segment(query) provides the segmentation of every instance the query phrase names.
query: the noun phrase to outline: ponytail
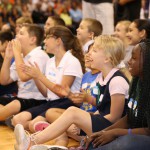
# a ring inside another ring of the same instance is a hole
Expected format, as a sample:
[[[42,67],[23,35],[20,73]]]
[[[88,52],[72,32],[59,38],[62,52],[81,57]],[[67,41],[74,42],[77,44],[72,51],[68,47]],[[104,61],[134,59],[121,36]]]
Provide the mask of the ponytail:
[[[85,73],[85,64],[84,57],[81,46],[79,42],[79,41],[76,36],[74,36],[74,40],[72,44],[72,52],[71,50],[72,55],[76,57],[80,62],[82,69],[83,73]]]

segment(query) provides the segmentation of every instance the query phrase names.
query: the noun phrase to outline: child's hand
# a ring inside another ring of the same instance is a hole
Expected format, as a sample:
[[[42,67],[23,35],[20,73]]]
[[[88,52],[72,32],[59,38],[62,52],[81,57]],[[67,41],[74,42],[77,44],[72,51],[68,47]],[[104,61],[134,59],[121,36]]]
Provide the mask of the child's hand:
[[[103,145],[112,141],[116,138],[115,134],[115,130],[110,130],[106,131],[102,131],[96,132],[91,135],[92,142],[94,147],[97,147]]]
[[[20,69],[25,73],[31,77],[35,79],[37,79],[41,76],[39,75],[43,75],[42,74],[37,64],[38,63],[34,63],[34,65],[29,62],[29,65],[31,66],[24,65],[26,64],[22,64],[19,66],[19,70]]]
[[[19,53],[21,53],[21,45],[19,40],[16,39],[11,41],[12,45],[12,47],[14,54]]]
[[[87,94],[83,89],[81,93],[72,93],[70,99],[74,102],[72,103],[79,104],[80,104],[84,102],[86,98]]]
[[[55,92],[58,93],[60,94],[58,95],[62,95],[64,97],[68,97],[68,99],[71,93],[70,88],[68,86],[64,86],[57,84],[55,84],[53,88],[55,88]]]
[[[5,57],[12,59],[14,56],[14,55],[11,42],[9,42],[6,48],[5,55]]]

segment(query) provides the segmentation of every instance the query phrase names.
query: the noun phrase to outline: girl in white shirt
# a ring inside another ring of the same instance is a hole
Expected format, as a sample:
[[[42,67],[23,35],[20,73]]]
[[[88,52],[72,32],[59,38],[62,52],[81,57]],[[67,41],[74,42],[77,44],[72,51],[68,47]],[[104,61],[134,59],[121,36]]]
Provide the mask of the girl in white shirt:
[[[13,125],[15,125],[19,123],[23,125],[25,128],[29,128],[32,132],[34,132],[33,125],[35,122],[40,121],[46,121],[45,116],[45,112],[50,108],[61,108],[66,109],[70,106],[74,105],[74,103],[70,100],[68,98],[64,98],[64,97],[58,87],[56,87],[56,83],[62,86],[67,86],[71,89],[72,93],[80,90],[80,86],[82,75],[82,70],[84,73],[84,60],[82,51],[78,40],[72,33],[68,28],[61,26],[55,26],[57,27],[52,27],[47,34],[45,41],[46,50],[49,54],[50,53],[54,54],[54,57],[49,59],[47,63],[46,68],[45,75],[42,74],[38,68],[38,64],[30,64],[30,66],[24,66],[26,65],[21,66],[22,69],[25,73],[33,78],[38,88],[43,95],[43,96],[47,97],[48,102],[38,107],[35,107],[31,109],[29,109],[13,117]]]

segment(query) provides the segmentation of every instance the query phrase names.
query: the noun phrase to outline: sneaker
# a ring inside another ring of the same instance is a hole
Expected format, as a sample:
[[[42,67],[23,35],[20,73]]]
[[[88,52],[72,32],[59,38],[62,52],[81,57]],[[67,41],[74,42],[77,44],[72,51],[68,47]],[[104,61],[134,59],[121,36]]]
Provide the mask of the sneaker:
[[[35,145],[31,146],[30,150],[48,150],[48,147],[45,145]]]
[[[30,150],[68,150],[68,148],[67,147],[54,145],[53,146],[51,145],[35,145],[31,147]]]
[[[48,127],[50,124],[48,122],[44,121],[40,121],[34,124],[34,131],[37,132],[41,131]]]
[[[14,129],[14,126],[12,124],[12,120],[14,116],[15,115],[8,117],[5,121],[5,123],[9,128]]]
[[[21,124],[17,124],[15,127],[14,134],[15,134],[16,142],[17,142],[15,146],[16,149],[19,150],[28,150],[30,146],[31,141],[31,137],[28,132],[27,134],[26,131],[25,131],[23,126]]]

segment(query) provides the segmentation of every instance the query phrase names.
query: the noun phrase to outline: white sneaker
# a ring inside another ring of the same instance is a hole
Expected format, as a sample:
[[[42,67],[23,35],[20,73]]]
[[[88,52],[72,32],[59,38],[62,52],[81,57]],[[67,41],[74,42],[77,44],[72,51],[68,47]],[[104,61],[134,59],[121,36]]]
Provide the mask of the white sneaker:
[[[31,147],[30,150],[68,150],[68,148],[63,146],[53,145],[35,145]]]
[[[20,124],[18,124],[15,126],[14,135],[15,133],[16,142],[17,142],[15,147],[16,147],[17,150],[28,150],[30,145],[31,139],[29,134],[29,132],[27,136],[25,129],[24,131],[24,127]]]
[[[31,146],[30,150],[48,150],[48,147],[45,145],[35,145]]]

